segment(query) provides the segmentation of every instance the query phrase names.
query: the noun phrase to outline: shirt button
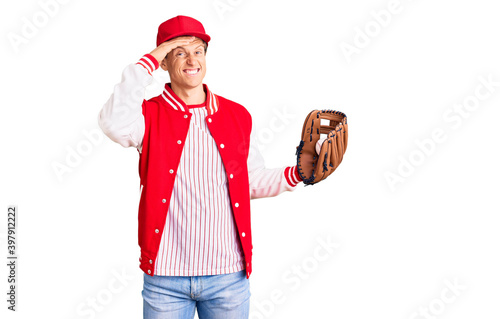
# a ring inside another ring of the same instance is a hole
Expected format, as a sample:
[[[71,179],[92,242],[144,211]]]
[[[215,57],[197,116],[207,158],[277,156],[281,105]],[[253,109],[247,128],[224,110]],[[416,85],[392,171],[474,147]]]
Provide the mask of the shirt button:
[[[245,265],[248,267],[251,265],[248,263]]]
[[[241,236],[244,237],[245,237],[246,233],[245,235],[245,232],[242,232]]]
[[[172,168],[171,170],[170,168],[169,173],[173,174],[174,170]]]
[[[151,274],[151,270],[148,270],[148,274]]]
[[[162,203],[166,203],[166,199],[162,199]]]
[[[155,233],[159,233],[159,230],[157,229],[155,229]]]
[[[183,142],[180,140],[178,140],[177,143],[180,144]]]
[[[235,207],[239,207],[239,203],[235,203]]]
[[[220,148],[224,148],[224,144],[220,144]]]
[[[149,260],[149,262],[151,265],[153,261],[151,260]]]
[[[211,118],[210,118],[208,118],[208,122],[210,122],[211,124],[212,120]]]
[[[230,176],[228,176],[232,179],[233,178],[233,174],[230,174]]]
[[[184,115],[184,118],[187,118],[188,116],[189,115]]]

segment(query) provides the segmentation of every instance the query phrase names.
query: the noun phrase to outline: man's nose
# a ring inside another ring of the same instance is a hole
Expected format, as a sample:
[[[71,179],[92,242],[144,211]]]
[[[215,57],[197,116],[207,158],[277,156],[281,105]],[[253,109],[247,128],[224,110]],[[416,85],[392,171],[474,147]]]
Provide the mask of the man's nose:
[[[187,57],[187,61],[186,59],[187,64],[192,65],[194,65],[195,61],[195,60],[192,55],[189,54]]]

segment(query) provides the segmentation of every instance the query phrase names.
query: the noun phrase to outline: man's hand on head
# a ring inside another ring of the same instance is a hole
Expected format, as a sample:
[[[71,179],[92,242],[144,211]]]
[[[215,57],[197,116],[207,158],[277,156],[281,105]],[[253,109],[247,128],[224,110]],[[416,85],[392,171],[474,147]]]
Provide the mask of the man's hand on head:
[[[196,37],[192,36],[180,36],[182,37],[177,37],[173,39],[166,41],[162,43],[150,53],[160,64],[162,61],[166,56],[166,55],[174,49],[180,46],[187,45],[191,43],[196,40]]]

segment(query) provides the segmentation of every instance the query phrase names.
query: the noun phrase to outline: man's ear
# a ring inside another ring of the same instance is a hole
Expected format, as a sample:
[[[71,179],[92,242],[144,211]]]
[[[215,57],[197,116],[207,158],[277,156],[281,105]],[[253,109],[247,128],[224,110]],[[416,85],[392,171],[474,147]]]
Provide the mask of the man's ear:
[[[164,71],[167,71],[167,59],[165,58],[161,61],[160,66]]]

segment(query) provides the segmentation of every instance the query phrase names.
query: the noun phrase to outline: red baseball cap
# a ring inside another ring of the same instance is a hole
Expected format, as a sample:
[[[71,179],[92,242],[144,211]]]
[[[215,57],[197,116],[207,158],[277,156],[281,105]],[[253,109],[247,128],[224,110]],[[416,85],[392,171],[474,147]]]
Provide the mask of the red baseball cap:
[[[176,37],[183,36],[194,36],[199,38],[203,40],[207,43],[211,40],[210,36],[206,34],[203,26],[200,22],[193,18],[185,16],[179,15],[164,22],[160,25],[158,29],[157,42],[157,46],[166,41]]]

